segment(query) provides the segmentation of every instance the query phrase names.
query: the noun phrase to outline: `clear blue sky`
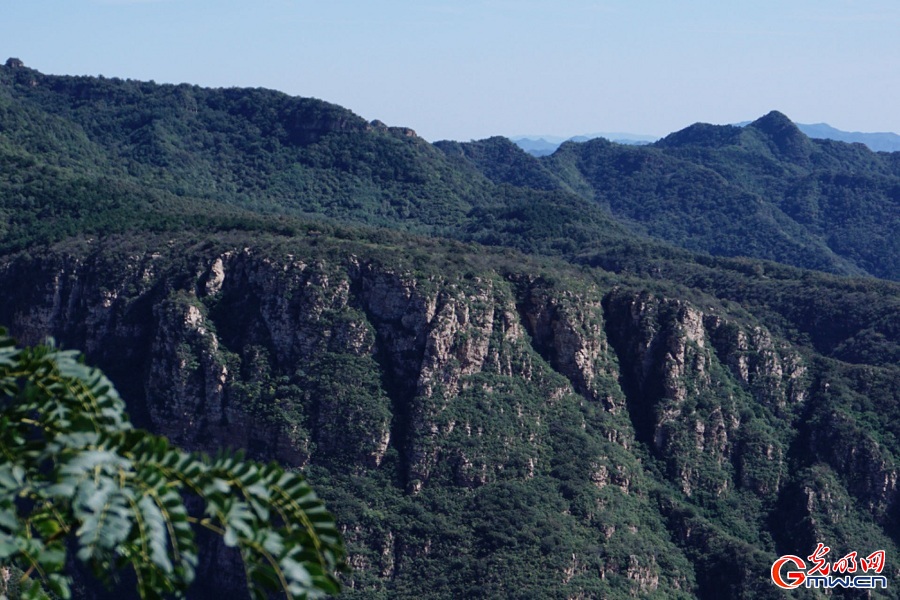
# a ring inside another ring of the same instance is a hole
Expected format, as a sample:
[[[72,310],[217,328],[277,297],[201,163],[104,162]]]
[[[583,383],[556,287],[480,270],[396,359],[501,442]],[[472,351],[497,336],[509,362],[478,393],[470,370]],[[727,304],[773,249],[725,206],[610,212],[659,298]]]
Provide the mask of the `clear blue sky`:
[[[726,123],[753,119],[775,108],[800,123],[825,122],[844,130],[900,132],[900,0],[136,0],[0,0],[0,61],[12,55],[44,73],[97,75],[213,86],[261,86],[338,103],[367,118],[410,127],[427,139],[476,139],[492,135],[541,134],[571,135],[601,131],[664,134],[698,121]]]

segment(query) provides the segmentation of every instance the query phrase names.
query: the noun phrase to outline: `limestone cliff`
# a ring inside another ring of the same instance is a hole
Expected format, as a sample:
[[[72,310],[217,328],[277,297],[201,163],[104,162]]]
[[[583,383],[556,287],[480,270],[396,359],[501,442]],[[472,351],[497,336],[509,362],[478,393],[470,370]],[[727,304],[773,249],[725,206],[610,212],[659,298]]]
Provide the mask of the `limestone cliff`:
[[[480,568],[507,570],[497,594],[512,585],[545,586],[559,597],[652,596],[714,597],[718,586],[707,573],[726,564],[717,550],[753,548],[755,566],[794,546],[773,524],[790,515],[792,535],[806,543],[834,530],[822,527],[821,515],[890,527],[897,512],[897,472],[890,450],[830,400],[821,362],[773,335],[767,328],[710,301],[692,301],[570,273],[470,256],[480,267],[455,268],[438,257],[411,262],[401,250],[370,251],[365,244],[307,239],[285,245],[255,244],[242,237],[210,243],[152,238],[144,249],[124,240],[82,243],[0,263],[0,286],[8,291],[0,301],[0,318],[24,344],[52,335],[64,346],[83,348],[118,384],[136,421],[190,449],[246,447],[253,456],[305,468],[342,521],[355,571],[347,580],[350,596],[380,591],[399,596],[423,572],[435,573],[434,597],[464,593]],[[746,566],[734,576],[746,583],[765,576]],[[809,427],[811,407],[832,406]]]

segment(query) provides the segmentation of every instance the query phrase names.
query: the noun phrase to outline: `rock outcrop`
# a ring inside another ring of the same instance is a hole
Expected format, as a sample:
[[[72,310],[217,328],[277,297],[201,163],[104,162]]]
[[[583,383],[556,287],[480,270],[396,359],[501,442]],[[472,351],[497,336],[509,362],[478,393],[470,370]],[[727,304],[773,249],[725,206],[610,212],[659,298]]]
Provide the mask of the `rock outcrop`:
[[[0,317],[25,344],[53,335],[62,345],[84,349],[91,361],[106,369],[127,398],[134,420],[188,448],[245,447],[251,455],[309,469],[335,507],[351,549],[349,589],[382,590],[450,559],[456,529],[468,531],[464,554],[502,557],[509,548],[556,534],[542,528],[550,521],[574,548],[563,551],[553,576],[562,590],[580,590],[594,576],[641,596],[672,588],[709,597],[716,584],[703,574],[715,549],[787,544],[784,537],[759,533],[783,517],[795,518],[794,543],[828,534],[821,515],[840,520],[870,518],[888,528],[897,515],[897,470],[890,452],[836,403],[819,366],[759,324],[702,304],[635,289],[561,280],[542,273],[484,270],[459,273],[419,265],[415,270],[364,255],[357,244],[342,252],[319,250],[308,240],[287,250],[225,243],[196,246],[187,240],[161,240],[154,250],[138,250],[123,242],[101,246],[92,241],[35,257],[23,256],[0,264],[0,285],[21,292],[0,298]],[[811,467],[825,463],[839,475],[799,478],[789,470],[790,461]],[[718,511],[720,523],[701,518],[694,509]],[[447,589],[464,590],[466,583],[446,581]],[[749,582],[749,566],[734,576]],[[480,514],[492,524],[482,526],[472,515]],[[648,554],[647,543],[665,550]]]

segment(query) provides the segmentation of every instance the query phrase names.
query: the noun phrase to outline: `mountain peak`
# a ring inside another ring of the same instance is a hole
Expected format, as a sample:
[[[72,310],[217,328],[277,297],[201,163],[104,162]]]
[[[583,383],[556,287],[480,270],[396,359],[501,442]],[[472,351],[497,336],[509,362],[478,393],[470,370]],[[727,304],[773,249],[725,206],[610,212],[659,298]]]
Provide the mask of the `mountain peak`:
[[[794,132],[801,133],[799,129],[787,116],[776,110],[774,110],[752,122],[750,126],[769,134],[782,134],[788,132]]]
[[[811,150],[810,140],[787,116],[780,112],[774,110],[751,123],[746,128],[755,130],[763,134],[773,147],[773,151],[791,160],[803,160],[807,159]]]

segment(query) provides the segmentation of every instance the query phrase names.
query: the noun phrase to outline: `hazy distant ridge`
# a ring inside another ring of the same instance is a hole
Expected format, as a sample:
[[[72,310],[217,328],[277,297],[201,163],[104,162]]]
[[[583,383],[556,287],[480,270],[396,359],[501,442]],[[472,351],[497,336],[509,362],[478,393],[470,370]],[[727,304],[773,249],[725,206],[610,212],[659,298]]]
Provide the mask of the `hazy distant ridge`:
[[[565,141],[582,142],[598,138],[604,138],[620,144],[639,145],[651,143],[661,138],[655,136],[627,133],[611,133],[607,132],[576,136],[568,138],[546,135],[515,136],[510,139],[525,151],[535,156],[546,156],[552,154]],[[848,132],[837,129],[825,123],[809,124],[794,123],[808,137],[816,139],[828,139],[851,143],[862,143],[874,151],[894,152],[900,150],[900,135],[890,132]],[[750,121],[736,124],[740,126],[748,125]]]
[[[546,156],[552,154],[563,143],[567,141],[576,142],[585,142],[592,139],[603,138],[617,143],[629,145],[641,145],[651,143],[661,138],[657,136],[617,132],[603,132],[601,133],[587,134],[565,138],[558,136],[542,135],[518,136],[510,138],[514,143],[527,152],[535,156]]]
[[[879,132],[873,133],[841,131],[825,123],[811,124],[798,124],[798,128],[809,137],[819,139],[829,139],[852,143],[863,143],[874,151],[882,151],[891,152],[900,151],[900,135],[889,132]]]

